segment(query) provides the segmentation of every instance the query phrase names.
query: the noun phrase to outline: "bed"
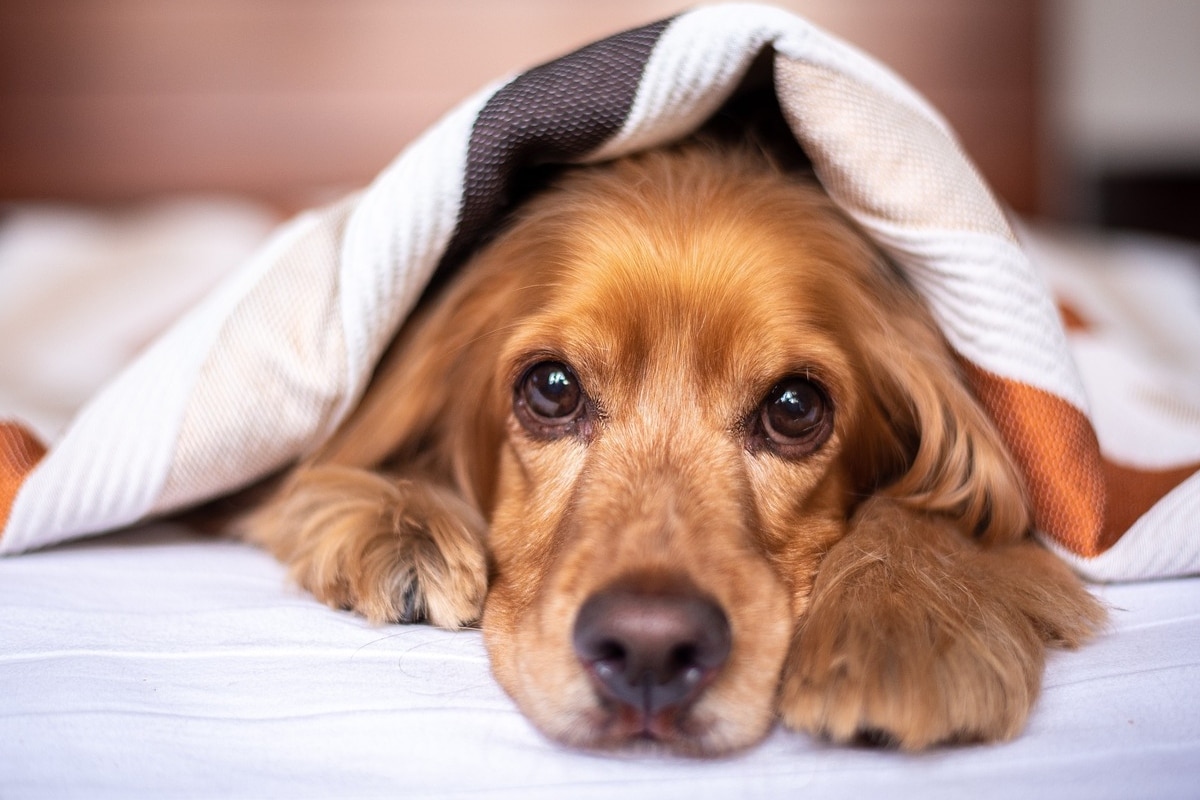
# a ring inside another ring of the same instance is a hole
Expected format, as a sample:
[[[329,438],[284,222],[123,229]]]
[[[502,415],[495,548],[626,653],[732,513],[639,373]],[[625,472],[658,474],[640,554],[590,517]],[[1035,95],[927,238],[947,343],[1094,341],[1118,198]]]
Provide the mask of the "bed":
[[[1200,769],[1200,578],[1186,576],[1093,585],[1093,592],[1111,608],[1110,629],[1083,651],[1051,655],[1041,698],[1025,732],[1009,744],[940,748],[920,755],[832,746],[780,729],[747,753],[708,762],[641,753],[602,755],[568,751],[538,735],[492,680],[478,632],[447,633],[424,626],[373,626],[353,614],[326,608],[288,583],[283,568],[257,549],[200,532],[179,519],[165,518],[3,559],[0,568],[0,797],[266,796],[697,797],[845,796],[869,791],[900,797],[1196,797]],[[63,433],[79,405],[173,320],[237,268],[299,200],[295,181],[264,194],[264,173],[241,170],[227,182],[239,195],[162,199],[162,170],[148,172],[153,198],[115,208],[94,203],[133,190],[91,175],[68,191],[49,167],[45,184],[74,202],[10,202],[0,223],[0,406],[50,442]],[[1021,232],[1045,279],[1076,323],[1072,344],[1084,369],[1102,370],[1130,343],[1120,310],[1163,307],[1151,337],[1137,343],[1163,354],[1159,377],[1178,389],[1172,413],[1193,414],[1196,393],[1199,285],[1194,248],[1164,240],[1084,234],[1030,223]],[[1031,212],[1029,168],[1004,191],[1014,205]],[[943,22],[957,17],[935,3],[918,5]],[[307,185],[304,203],[324,192]]]
[[[1188,579],[1097,587],[1096,594],[1112,607],[1112,629],[1082,652],[1053,654],[1041,698],[1026,731],[1010,744],[937,750],[919,755],[824,745],[804,736],[779,730],[746,754],[710,762],[646,755],[599,756],[567,751],[536,733],[491,679],[480,637],[474,632],[448,633],[422,626],[373,627],[354,615],[327,609],[287,585],[283,571],[269,556],[240,544],[212,541],[179,526],[166,523],[0,562],[0,666],[4,687],[0,708],[0,783],[4,797],[413,797],[604,798],[608,797],[773,798],[789,796],[1195,798],[1200,748],[1200,654],[1200,580]]]

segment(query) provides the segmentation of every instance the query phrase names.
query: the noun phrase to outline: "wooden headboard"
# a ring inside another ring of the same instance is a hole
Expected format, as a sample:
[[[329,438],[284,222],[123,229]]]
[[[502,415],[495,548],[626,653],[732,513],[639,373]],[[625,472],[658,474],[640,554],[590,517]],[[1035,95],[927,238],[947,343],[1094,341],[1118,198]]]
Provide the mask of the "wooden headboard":
[[[111,201],[182,191],[237,192],[292,206],[319,188],[362,185],[438,115],[483,84],[623,28],[669,15],[684,7],[680,0],[210,0],[191,2],[152,0],[5,0],[0,6],[0,200],[34,198]],[[889,63],[941,108],[997,191],[1018,210],[1033,210],[1037,196],[1037,0],[791,0],[777,4],[796,10]]]

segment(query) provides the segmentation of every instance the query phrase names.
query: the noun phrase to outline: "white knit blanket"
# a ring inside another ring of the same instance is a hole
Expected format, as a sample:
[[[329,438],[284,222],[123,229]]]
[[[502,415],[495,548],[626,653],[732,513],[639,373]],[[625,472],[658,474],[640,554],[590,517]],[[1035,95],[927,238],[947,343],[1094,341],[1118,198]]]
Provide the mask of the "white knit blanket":
[[[600,161],[676,139],[693,131],[728,100],[759,53],[773,51],[773,85],[785,118],[830,195],[906,272],[927,300],[969,379],[1025,471],[1040,536],[1090,578],[1128,579],[1200,572],[1200,392],[1195,374],[1167,377],[1129,354],[1105,351],[1086,372],[1095,382],[1086,386],[1068,348],[1058,309],[992,195],[939,115],[897,76],[864,54],[797,17],[760,5],[719,5],[699,9],[606,39],[487,88],[462,103],[409,147],[365,190],[330,208],[307,213],[280,228],[263,248],[90,399],[56,440],[44,443],[26,423],[0,409],[0,553],[14,553],[112,529],[175,511],[243,487],[316,447],[354,407],[378,357],[435,273],[449,269],[504,208],[515,176],[535,164]],[[1081,322],[1083,332],[1102,329],[1108,318]]]

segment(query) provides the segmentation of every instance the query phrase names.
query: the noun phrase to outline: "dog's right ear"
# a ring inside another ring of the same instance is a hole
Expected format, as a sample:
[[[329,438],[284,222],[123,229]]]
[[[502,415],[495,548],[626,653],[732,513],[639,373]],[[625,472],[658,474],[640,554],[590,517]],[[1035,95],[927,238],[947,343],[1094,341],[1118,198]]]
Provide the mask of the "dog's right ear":
[[[504,253],[492,251],[464,267],[463,275],[440,295],[428,300],[408,321],[382,359],[360,404],[330,439],[306,463],[311,466],[329,464],[400,473],[419,471],[425,478],[456,490],[462,498],[485,513],[490,506],[498,451],[509,394],[497,384],[498,355],[506,332],[511,328],[521,292],[520,269],[503,269]]]
[[[886,322],[888,329],[872,338],[868,360],[872,411],[866,414],[864,442],[855,445],[860,455],[855,465],[861,490],[868,494],[881,493],[915,510],[943,515],[957,520],[962,531],[988,543],[1023,539],[1030,529],[1030,514],[1023,479],[997,430],[972,393],[947,343],[914,295],[899,291],[875,318]]]

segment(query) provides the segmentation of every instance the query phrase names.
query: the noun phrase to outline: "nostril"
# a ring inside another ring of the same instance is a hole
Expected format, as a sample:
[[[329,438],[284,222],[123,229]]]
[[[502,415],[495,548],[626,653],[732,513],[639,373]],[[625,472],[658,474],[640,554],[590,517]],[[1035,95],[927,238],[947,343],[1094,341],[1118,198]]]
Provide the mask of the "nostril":
[[[611,639],[604,639],[597,642],[594,648],[594,659],[609,662],[624,662],[626,658],[626,651],[624,645],[618,641]]]
[[[679,645],[672,649],[669,655],[668,666],[674,669],[683,670],[693,666],[698,661],[698,649],[694,643],[689,642]]]
[[[620,643],[612,640],[603,640],[597,644],[586,653],[577,648],[578,655],[586,662],[590,663],[595,673],[605,681],[614,679],[625,672],[627,657],[625,649]]]
[[[700,690],[726,661],[732,644],[727,617],[715,602],[692,590],[652,591],[616,586],[595,593],[579,610],[572,639],[577,656],[609,697],[649,714],[692,702]]]

